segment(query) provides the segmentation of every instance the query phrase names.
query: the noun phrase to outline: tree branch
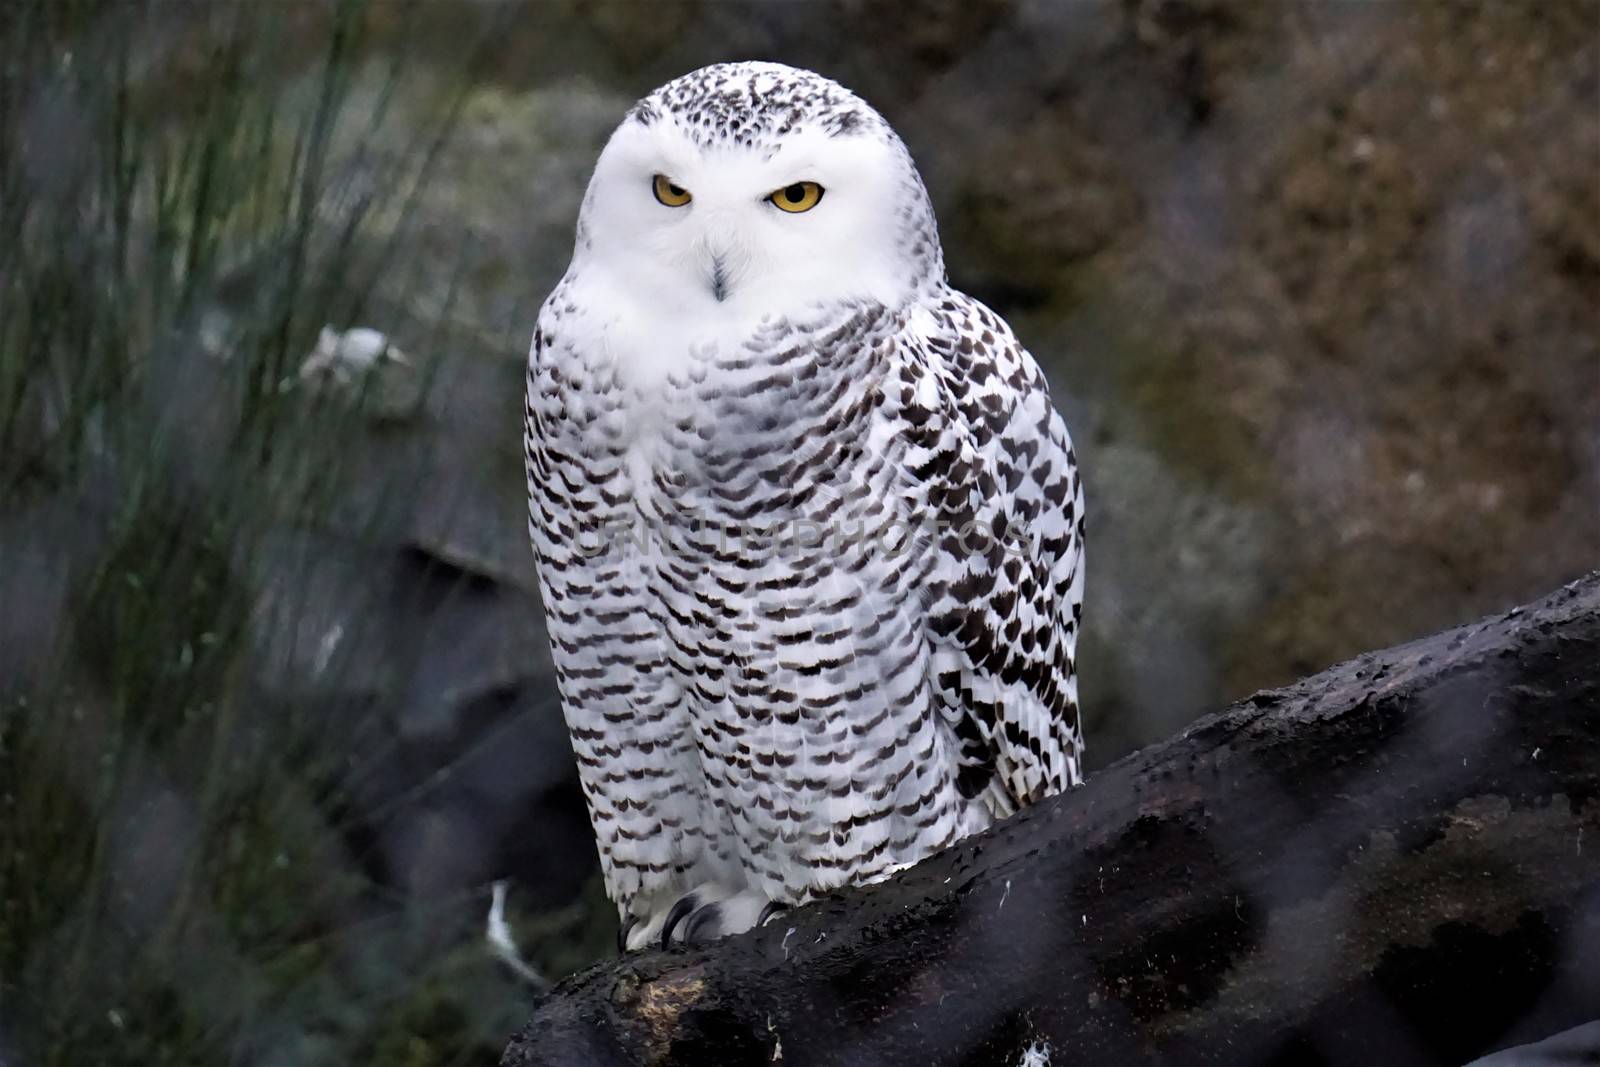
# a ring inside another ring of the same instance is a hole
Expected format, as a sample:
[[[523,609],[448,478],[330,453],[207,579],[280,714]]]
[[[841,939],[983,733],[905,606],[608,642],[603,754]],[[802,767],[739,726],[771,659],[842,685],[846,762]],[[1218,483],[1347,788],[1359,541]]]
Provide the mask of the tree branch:
[[[504,1065],[977,1065],[1035,1063],[1460,1063],[1480,1053],[1600,1017],[1600,572],[1521,609],[1349,662],[1284,689],[1258,694],[1094,775],[1084,787],[1044,802],[878,886],[841,892],[739,937],[700,949],[634,954],[575,975],[546,996],[505,1054]]]

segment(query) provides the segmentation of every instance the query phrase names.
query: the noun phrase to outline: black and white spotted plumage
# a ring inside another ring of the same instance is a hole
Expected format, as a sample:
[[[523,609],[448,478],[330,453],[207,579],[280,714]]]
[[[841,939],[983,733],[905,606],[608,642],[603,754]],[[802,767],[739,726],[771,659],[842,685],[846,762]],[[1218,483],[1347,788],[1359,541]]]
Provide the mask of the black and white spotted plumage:
[[[638,103],[605,149],[585,200],[572,267],[542,308],[529,361],[526,442],[531,526],[561,695],[609,891],[628,926],[626,941],[710,936],[750,927],[769,905],[797,904],[831,888],[879,878],[1078,780],[1081,750],[1074,657],[1082,594],[1083,498],[1070,441],[1036,364],[997,315],[947,284],[931,206],[907,151],[882,117],[833,81],[775,64],[726,64],[688,74]],[[813,212],[785,216],[764,198],[793,181],[815,181],[827,190]],[[648,190],[656,173],[695,194],[687,208],[664,207]]]

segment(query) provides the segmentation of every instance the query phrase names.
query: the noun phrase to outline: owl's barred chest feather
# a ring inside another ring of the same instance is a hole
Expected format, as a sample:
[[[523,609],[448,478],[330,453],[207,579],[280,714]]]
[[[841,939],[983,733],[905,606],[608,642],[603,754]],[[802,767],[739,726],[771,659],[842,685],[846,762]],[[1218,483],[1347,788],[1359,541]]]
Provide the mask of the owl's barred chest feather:
[[[593,352],[564,350],[561,336],[545,337],[529,394],[544,399],[532,434],[550,510],[568,513],[579,555],[545,537],[540,557],[549,601],[570,601],[569,570],[582,558],[585,574],[605,575],[604,605],[589,618],[640,634],[617,652],[597,652],[622,636],[595,626],[558,653],[558,671],[576,689],[565,700],[576,740],[584,738],[590,701],[603,696],[632,709],[633,721],[606,721],[609,734],[653,752],[676,730],[682,743],[674,758],[682,788],[670,801],[687,811],[653,846],[675,841],[678,858],[710,859],[714,867],[752,873],[773,898],[790,898],[885,867],[908,849],[936,847],[984,821],[945,772],[952,740],[933,718],[908,731],[894,709],[927,707],[931,698],[919,594],[932,563],[927,544],[910,540],[913,501],[904,494],[903,441],[884,436],[880,411],[899,319],[884,308],[864,306],[769,325],[729,351],[703,346],[647,398]],[[635,671],[597,686],[579,687],[589,659]],[[877,807],[861,804],[859,788],[876,770],[888,770],[892,787],[878,790]],[[903,826],[870,815],[927,801],[930,810]],[[626,861],[630,836],[621,826],[612,858]]]
[[[699,340],[683,349],[620,357],[609,347],[590,352],[566,347],[553,337],[543,375],[536,369],[534,387],[547,393],[551,417],[542,430],[555,447],[571,449],[600,465],[614,464],[616,483],[590,517],[592,526],[603,522],[640,526],[662,523],[677,528],[714,520],[751,534],[764,523],[825,520],[838,509],[837,488],[853,459],[868,446],[898,321],[887,309],[867,306],[815,313],[797,322],[781,318],[732,341]],[[668,372],[635,377],[629,368],[656,360],[674,368]]]
[[[812,74],[768,64],[733,64],[696,73],[641,105],[613,138],[590,186],[572,268],[542,309],[529,364],[525,438],[532,536],[563,706],[609,892],[627,923],[629,946],[654,937],[712,936],[749,927],[767,903],[790,904],[884,875],[1079,779],[1075,649],[1082,590],[1082,492],[1069,439],[1034,362],[997,315],[946,285],[930,207],[908,156],[885,122],[848,92]],[[795,222],[748,192],[814,186]],[[716,124],[744,112],[778,117],[729,147],[716,139]],[[821,108],[826,120],[797,131],[807,108]],[[669,194],[641,204],[652,180]]]

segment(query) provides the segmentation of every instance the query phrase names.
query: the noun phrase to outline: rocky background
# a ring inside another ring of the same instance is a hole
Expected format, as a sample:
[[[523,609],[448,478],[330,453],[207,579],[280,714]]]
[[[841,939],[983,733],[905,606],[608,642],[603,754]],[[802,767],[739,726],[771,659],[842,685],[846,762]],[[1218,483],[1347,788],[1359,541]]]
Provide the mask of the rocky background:
[[[521,367],[537,306],[564,268],[588,167],[627,104],[665,79],[711,61],[767,57],[814,68],[849,84],[890,117],[917,157],[939,213],[953,282],[1002,312],[1042,362],[1079,447],[1091,510],[1082,691],[1092,766],[1100,766],[1249,691],[1530,598],[1600,563],[1600,7],[1588,0],[1518,4],[1089,0],[1033,3],[550,3],[34,4],[10,9],[0,121],[0,1005],[0,1063],[492,1064],[533,988],[489,957],[480,940],[490,881],[508,878],[518,939],[547,978],[606,954],[613,934],[556,704],[524,529],[519,431]],[[380,328],[408,358],[343,378],[299,373],[323,326]]]

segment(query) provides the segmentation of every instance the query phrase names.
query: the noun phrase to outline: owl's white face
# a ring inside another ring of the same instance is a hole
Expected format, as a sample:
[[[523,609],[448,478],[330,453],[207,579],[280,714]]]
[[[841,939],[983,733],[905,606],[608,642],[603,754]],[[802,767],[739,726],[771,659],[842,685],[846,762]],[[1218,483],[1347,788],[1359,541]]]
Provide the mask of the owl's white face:
[[[637,319],[700,323],[707,335],[750,328],[766,317],[792,314],[818,304],[865,299],[896,306],[942,271],[927,196],[904,147],[872,109],[824,78],[773,64],[742,64],[755,72],[755,91],[744,97],[736,90],[715,96],[719,119],[710,125],[703,112],[674,112],[668,96],[655,111],[636,109],[612,136],[597,164],[582,210],[573,271],[589,284],[600,284]],[[849,107],[872,119],[828,126],[825,111],[814,121],[793,119],[795,104],[783,96],[785,78],[801,74],[845,95]],[[641,105],[641,109],[672,89],[670,85]]]

